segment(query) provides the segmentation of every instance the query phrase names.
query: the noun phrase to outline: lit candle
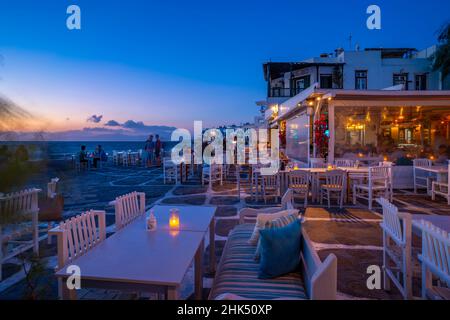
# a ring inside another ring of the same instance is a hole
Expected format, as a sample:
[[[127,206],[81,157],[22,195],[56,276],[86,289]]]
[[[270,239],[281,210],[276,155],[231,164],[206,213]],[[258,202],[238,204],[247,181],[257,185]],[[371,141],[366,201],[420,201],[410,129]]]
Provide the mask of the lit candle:
[[[175,210],[171,210],[171,214],[169,220],[169,225],[171,229],[179,229],[180,221],[179,222],[179,217]]]

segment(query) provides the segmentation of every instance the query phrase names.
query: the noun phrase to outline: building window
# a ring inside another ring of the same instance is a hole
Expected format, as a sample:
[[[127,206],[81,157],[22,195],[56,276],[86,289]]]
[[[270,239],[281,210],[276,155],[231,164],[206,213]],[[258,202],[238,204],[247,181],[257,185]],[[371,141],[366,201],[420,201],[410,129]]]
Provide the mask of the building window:
[[[426,74],[417,74],[419,75],[415,75],[415,90],[427,90],[427,78]]]
[[[404,86],[404,90],[408,90],[408,73],[403,73],[401,74],[394,74],[393,77],[393,84],[394,86],[398,85],[402,85]]]
[[[330,74],[321,74],[320,77],[320,88],[325,89],[332,89],[332,75]]]
[[[310,77],[309,75],[294,79],[294,84],[295,92],[291,95],[295,95],[306,89],[310,86]]]
[[[355,71],[355,89],[358,90],[367,90],[368,86],[368,82],[367,71],[360,70],[356,70],[358,71]]]

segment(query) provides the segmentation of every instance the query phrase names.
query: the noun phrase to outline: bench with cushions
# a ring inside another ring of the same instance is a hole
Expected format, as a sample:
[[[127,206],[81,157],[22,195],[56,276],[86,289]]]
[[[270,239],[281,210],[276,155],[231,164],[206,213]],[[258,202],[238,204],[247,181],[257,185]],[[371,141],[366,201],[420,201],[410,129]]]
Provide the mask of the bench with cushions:
[[[257,300],[290,299],[332,300],[336,298],[337,276],[337,257],[332,253],[322,263],[306,232],[302,227],[301,248],[301,261],[299,270],[273,279],[258,279],[259,262],[255,260],[255,254],[256,246],[248,243],[254,229],[254,224],[243,224],[237,226],[230,234],[224,249],[216,275],[214,285],[210,293],[209,299],[253,299]]]

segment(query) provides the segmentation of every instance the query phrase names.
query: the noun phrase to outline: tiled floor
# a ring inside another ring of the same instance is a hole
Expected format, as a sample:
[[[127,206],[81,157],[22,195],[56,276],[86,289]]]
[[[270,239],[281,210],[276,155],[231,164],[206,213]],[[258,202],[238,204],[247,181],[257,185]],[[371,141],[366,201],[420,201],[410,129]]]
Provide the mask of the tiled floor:
[[[187,205],[214,205],[218,207],[216,214],[216,256],[219,261],[227,236],[238,222],[238,213],[241,208],[249,206],[257,208],[261,207],[279,205],[278,203],[266,205],[261,199],[257,202],[248,195],[249,188],[244,181],[239,198],[234,181],[215,186],[209,191],[206,185],[202,187],[198,178],[190,178],[187,184],[180,186],[164,185],[160,168],[138,168],[108,167],[95,171],[77,173],[72,170],[55,172],[51,170],[42,175],[31,178],[29,184],[45,189],[45,182],[55,176],[60,177],[62,182],[61,190],[64,196],[66,218],[73,215],[92,208],[106,210],[108,215],[107,223],[112,231],[114,222],[113,208],[107,203],[119,195],[134,191],[146,192],[146,204],[148,208],[156,203]],[[338,257],[338,290],[341,298],[376,299],[396,299],[401,298],[395,289],[388,293],[383,290],[368,290],[366,284],[368,266],[373,265],[381,266],[382,239],[379,224],[382,218],[377,208],[372,212],[362,207],[350,206],[343,209],[336,208],[326,209],[313,204],[307,209],[299,208],[305,219],[304,227],[317,248],[320,257],[324,259],[328,254],[333,253]],[[412,213],[450,215],[450,208],[443,199],[433,203],[427,195],[415,195],[407,191],[402,191],[395,195],[395,202],[401,209]],[[23,275],[16,266],[9,264],[4,266],[10,276],[8,281],[0,282],[0,299],[20,299],[25,297],[26,287]],[[56,283],[51,271],[55,263],[55,247],[42,244],[41,249],[48,269],[43,277],[50,286],[43,298],[50,299],[56,298]],[[80,292],[80,299],[135,299],[140,297],[115,292],[91,289]],[[192,297],[193,287],[193,273],[192,268],[187,273],[181,293],[182,298]],[[205,298],[213,281],[213,275],[204,274]],[[205,251],[205,264],[209,261],[208,250]],[[140,298],[157,298],[153,295]]]

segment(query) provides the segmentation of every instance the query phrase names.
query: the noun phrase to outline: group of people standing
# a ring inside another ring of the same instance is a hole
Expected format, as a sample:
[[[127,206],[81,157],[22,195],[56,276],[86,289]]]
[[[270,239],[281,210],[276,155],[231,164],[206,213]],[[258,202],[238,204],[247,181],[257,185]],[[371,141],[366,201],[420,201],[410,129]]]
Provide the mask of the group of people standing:
[[[161,160],[162,142],[160,139],[159,134],[155,135],[155,141],[153,135],[150,135],[148,139],[146,140],[144,148],[144,166],[149,167],[153,166],[154,165],[160,166],[161,164]]]

